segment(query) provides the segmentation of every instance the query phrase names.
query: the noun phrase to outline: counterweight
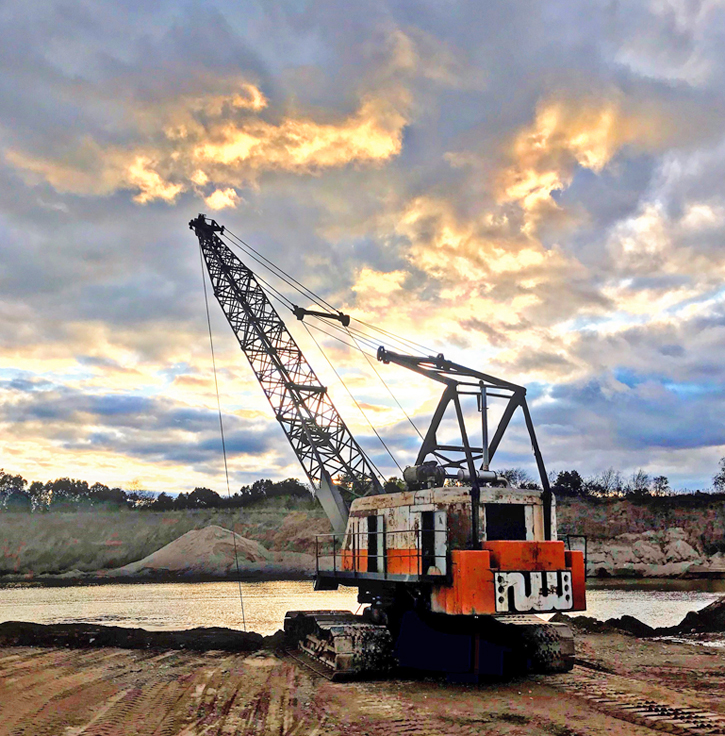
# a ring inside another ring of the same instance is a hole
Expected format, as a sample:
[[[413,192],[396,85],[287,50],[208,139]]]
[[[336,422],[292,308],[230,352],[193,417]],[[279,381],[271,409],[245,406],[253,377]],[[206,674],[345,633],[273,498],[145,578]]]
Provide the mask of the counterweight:
[[[253,274],[216,233],[223,233],[223,227],[201,214],[188,224],[197,235],[215,295],[275,414],[306,474],[317,491],[317,495],[338,533],[344,532],[347,516],[347,507],[333,481],[340,478],[349,478],[367,483],[370,493],[383,492],[377,476],[365,454],[353,437],[330,399],[326,388],[319,380]]]

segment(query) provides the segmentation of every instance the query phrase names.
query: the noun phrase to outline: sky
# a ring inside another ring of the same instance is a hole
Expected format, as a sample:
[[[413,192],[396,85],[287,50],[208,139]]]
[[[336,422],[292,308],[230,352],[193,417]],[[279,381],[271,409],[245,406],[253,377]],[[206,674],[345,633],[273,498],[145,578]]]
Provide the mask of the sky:
[[[367,2],[206,0],[202,2],[6,2],[0,4],[0,466],[33,480],[67,476],[160,492],[204,486],[226,493],[198,244],[187,223],[201,211],[216,219],[336,307],[475,368],[525,386],[547,469],[595,474],[609,468],[668,476],[674,488],[707,488],[725,450],[725,286],[725,3],[712,0],[469,2],[448,0]],[[211,313],[232,491],[255,479],[303,475],[215,301]],[[360,353],[322,336],[323,349],[401,466],[413,462],[420,440]],[[353,432],[387,476],[399,473],[318,349],[289,313],[281,313]],[[424,431],[437,400],[438,387],[398,366],[378,369],[415,423]],[[502,445],[493,467],[535,467],[520,421]]]

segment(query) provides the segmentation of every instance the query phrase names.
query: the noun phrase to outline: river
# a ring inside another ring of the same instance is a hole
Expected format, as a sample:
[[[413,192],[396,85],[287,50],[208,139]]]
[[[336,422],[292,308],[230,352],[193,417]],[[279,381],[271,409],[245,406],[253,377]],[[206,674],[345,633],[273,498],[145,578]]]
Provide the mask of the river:
[[[311,581],[275,581],[242,583],[243,619],[238,583],[224,582],[190,583],[107,584],[83,586],[54,587],[20,584],[0,587],[0,621],[29,621],[44,624],[82,622],[161,630],[187,629],[202,626],[241,628],[269,635],[282,627],[285,612],[289,610],[357,610],[356,589],[343,587],[333,592],[314,592]],[[629,614],[652,626],[676,625],[689,611],[700,609],[725,593],[725,580],[638,580],[634,581],[591,581],[588,585],[586,614],[602,620]]]

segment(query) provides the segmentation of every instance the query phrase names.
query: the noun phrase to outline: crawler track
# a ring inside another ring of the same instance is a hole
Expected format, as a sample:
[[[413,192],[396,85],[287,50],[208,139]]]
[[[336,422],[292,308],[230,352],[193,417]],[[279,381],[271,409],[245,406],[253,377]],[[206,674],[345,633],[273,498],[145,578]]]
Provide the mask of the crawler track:
[[[334,674],[333,670],[318,660],[298,649],[294,648],[284,649],[284,653],[296,662],[318,675],[323,677],[329,681],[334,681]]]

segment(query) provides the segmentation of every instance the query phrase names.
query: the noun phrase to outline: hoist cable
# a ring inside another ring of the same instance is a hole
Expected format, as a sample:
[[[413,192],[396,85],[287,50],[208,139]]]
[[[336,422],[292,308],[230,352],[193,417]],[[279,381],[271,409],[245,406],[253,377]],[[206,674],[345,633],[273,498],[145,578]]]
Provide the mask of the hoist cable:
[[[304,322],[302,325],[311,327],[316,330],[341,343],[352,350],[359,350],[360,348],[353,344],[329,332],[316,324]],[[288,304],[283,301],[284,297],[275,291],[270,298],[275,300],[285,307],[289,308]],[[322,322],[327,326],[337,329],[344,332],[344,330],[326,322],[322,318],[318,318],[320,322]],[[370,347],[377,350],[377,343],[370,343]],[[369,353],[365,353],[366,356],[371,357],[376,357]],[[255,274],[255,277],[265,283],[262,279]]]
[[[308,325],[303,322],[303,325],[311,338],[342,385],[358,409],[361,414],[376,436],[401,473],[404,471],[395,458],[385,442],[380,435],[340,375],[332,363],[319,343],[309,329]],[[373,462],[369,456],[367,458],[382,480],[384,476]]]
[[[315,315],[310,316],[326,326],[331,328],[347,337],[353,337],[346,328],[324,319]],[[358,334],[358,337],[366,346],[376,352],[370,357],[376,357],[376,353],[379,346],[379,342],[366,337],[360,337]],[[329,333],[325,333],[354,349],[359,349],[358,347]],[[323,331],[319,326],[311,322],[307,323],[317,329]]]
[[[222,414],[215,358],[207,290],[204,264],[203,253],[200,244],[200,257],[205,304],[210,346],[217,402],[219,423],[228,498],[231,498],[227,457]],[[241,581],[241,577],[237,547],[236,534],[233,528],[233,522],[231,532],[233,541],[233,545],[241,611],[243,628],[246,632],[246,623]]]
[[[348,342],[347,341],[336,336],[327,331],[318,325],[312,323],[308,323],[303,321],[302,323],[305,328],[311,327],[312,328],[343,344],[349,348],[353,350],[359,349],[355,345]],[[368,353],[365,354],[373,357]]]
[[[278,276],[289,283],[290,281],[297,285],[295,288],[302,293],[307,292],[309,298],[323,308],[327,308],[333,311],[338,311],[325,300],[274,263],[239,237],[229,230],[225,229],[224,234],[228,233],[233,238],[250,251],[250,255],[261,263],[263,261],[267,268],[274,272],[278,272]]]
[[[388,392],[402,412],[407,420],[409,422],[421,439],[424,439],[422,434],[411,418],[407,413],[395,395],[378,371],[365,352],[358,346],[358,348],[365,358],[371,368]],[[357,341],[354,335],[350,334],[351,339],[357,344]]]
[[[235,243],[226,238],[228,244],[233,247],[238,249],[243,254],[250,257],[273,275],[281,280],[293,289],[297,291],[307,299],[310,299],[309,295],[304,293],[292,283],[293,282],[279,273],[278,273],[269,266],[260,258],[236,243]],[[255,277],[262,279],[255,272]],[[317,306],[321,306],[319,302]],[[292,302],[285,297],[288,301]]]
[[[280,292],[267,281],[263,278],[257,274],[254,274],[254,278],[258,281],[265,285],[270,292],[288,309],[292,312],[295,305],[290,299]]]
[[[388,331],[384,329],[367,323],[357,318],[353,317],[352,319],[356,322],[376,331],[395,339],[402,343],[406,343],[411,346],[425,351],[430,354],[435,353],[435,350],[431,348]]]
[[[228,229],[225,229],[221,236],[229,235],[238,243],[230,242],[231,245],[243,251],[296,291],[321,307],[336,313],[340,311],[323,298],[307,287]],[[420,349],[429,354],[434,354],[436,350],[396,334],[353,317],[353,320],[359,324],[382,334],[404,346],[407,351],[412,348],[416,350]],[[374,342],[376,338],[359,330],[358,332]],[[287,297],[281,297],[289,302]]]

